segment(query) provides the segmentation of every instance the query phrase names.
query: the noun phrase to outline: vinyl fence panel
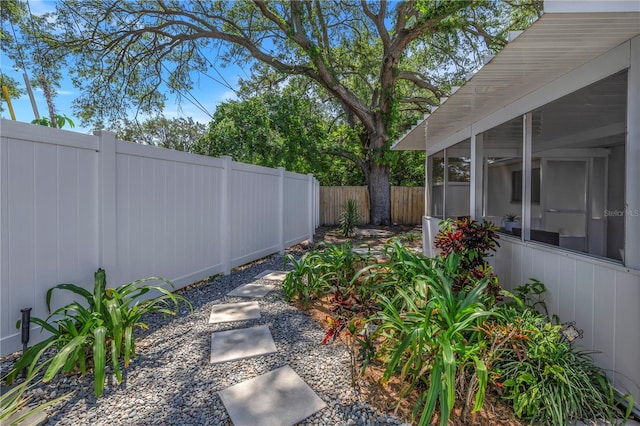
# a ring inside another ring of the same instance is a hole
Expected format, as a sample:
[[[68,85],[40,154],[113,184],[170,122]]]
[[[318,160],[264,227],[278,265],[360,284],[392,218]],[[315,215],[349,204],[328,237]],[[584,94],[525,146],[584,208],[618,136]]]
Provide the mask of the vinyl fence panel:
[[[179,288],[218,273],[229,273],[231,268],[283,250],[288,246],[312,237],[319,218],[319,183],[311,176],[233,162],[230,158],[213,158],[119,141],[109,132],[86,135],[1,119],[0,128],[0,356],[21,349],[20,332],[15,327],[21,308],[33,307],[32,315],[46,319],[45,293],[48,289],[62,282],[76,283],[91,291],[93,287],[93,273],[101,266],[107,271],[108,286],[114,287],[148,276],[161,276],[171,280]],[[71,294],[54,293],[53,308],[71,302]],[[34,327],[31,334],[32,345],[46,336]]]

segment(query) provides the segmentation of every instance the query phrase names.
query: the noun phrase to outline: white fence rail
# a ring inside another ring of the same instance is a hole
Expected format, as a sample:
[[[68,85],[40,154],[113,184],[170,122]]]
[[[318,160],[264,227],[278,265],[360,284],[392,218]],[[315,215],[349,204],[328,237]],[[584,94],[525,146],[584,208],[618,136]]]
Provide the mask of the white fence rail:
[[[233,268],[311,238],[319,220],[319,183],[313,176],[233,162],[230,158],[212,158],[119,141],[109,132],[100,132],[96,137],[5,120],[0,120],[0,354],[5,355],[21,348],[19,331],[15,327],[21,308],[32,307],[34,316],[46,318],[45,293],[50,287],[63,282],[78,283],[92,290],[94,272],[100,266],[106,270],[108,283],[111,287],[149,276],[162,276],[173,281],[178,288],[218,273],[227,273]],[[54,294],[53,305],[69,302],[63,294]],[[32,332],[32,343],[38,340],[39,332]]]

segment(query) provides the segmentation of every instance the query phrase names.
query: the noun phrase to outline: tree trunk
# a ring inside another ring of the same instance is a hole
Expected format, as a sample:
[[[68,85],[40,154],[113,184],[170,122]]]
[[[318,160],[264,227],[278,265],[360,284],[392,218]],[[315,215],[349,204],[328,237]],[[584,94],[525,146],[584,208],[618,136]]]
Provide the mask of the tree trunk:
[[[365,174],[369,193],[370,203],[370,223],[374,225],[389,225],[391,222],[391,205],[389,179],[389,167],[384,165],[377,164],[372,158],[367,161],[368,173]]]

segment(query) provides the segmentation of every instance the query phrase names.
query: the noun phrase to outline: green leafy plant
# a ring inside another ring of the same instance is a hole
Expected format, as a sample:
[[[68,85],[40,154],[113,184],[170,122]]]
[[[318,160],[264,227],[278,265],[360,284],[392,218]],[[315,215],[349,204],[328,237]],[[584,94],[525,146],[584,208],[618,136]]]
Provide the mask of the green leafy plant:
[[[355,200],[349,200],[342,206],[342,210],[339,217],[339,222],[341,230],[343,236],[348,237],[354,235],[355,231],[355,227],[360,223],[361,217],[358,208],[358,206]]]
[[[40,380],[35,378],[39,375],[37,374],[47,365],[47,361],[39,364],[32,364],[28,369],[25,380],[4,391],[0,395],[0,423],[4,425],[12,426],[21,424],[32,416],[40,412],[46,408],[58,402],[70,397],[72,393],[66,394],[45,403],[32,408],[27,408],[31,400],[25,395],[28,390],[38,385]],[[5,381],[8,377],[4,377],[1,381]]]
[[[452,220],[448,219],[440,223],[441,229],[436,235],[434,246],[441,250],[441,256],[445,258],[452,254],[460,255],[460,268],[453,277],[455,282],[455,291],[477,282],[484,277],[489,277],[489,282],[487,288],[488,293],[497,298],[500,292],[500,288],[497,278],[493,272],[491,266],[486,262],[486,258],[490,256],[490,251],[496,251],[496,247],[499,247],[497,229],[491,222],[478,222],[469,218]]]
[[[37,124],[42,126],[51,127],[63,128],[67,124],[72,128],[76,127],[74,123],[70,118],[65,115],[64,116],[60,115],[55,115],[55,121],[51,121],[49,117],[44,116],[38,119],[31,120],[31,124]]]
[[[319,244],[316,249],[306,253],[298,259],[289,254],[285,256],[284,264],[291,263],[293,267],[292,271],[288,273],[282,284],[287,302],[297,297],[307,307],[312,299],[324,296],[337,289],[347,289],[356,274],[357,268],[367,262],[368,257],[356,253],[348,242],[338,246],[329,244]]]
[[[290,301],[296,298],[302,302],[307,309],[312,297],[316,297],[325,292],[328,287],[327,283],[320,278],[321,273],[318,260],[319,256],[316,251],[306,252],[300,259],[290,254],[285,255],[284,259],[285,267],[287,263],[293,264],[293,269],[288,273],[283,281],[283,288],[286,301]]]
[[[404,395],[420,384],[427,390],[421,393],[414,409],[414,417],[421,411],[418,424],[423,425],[430,423],[438,404],[440,409],[440,423],[446,426],[456,399],[456,383],[468,375],[474,376],[476,385],[474,411],[479,410],[483,405],[488,375],[487,368],[480,356],[482,347],[481,335],[477,327],[493,313],[486,308],[486,289],[488,278],[484,278],[468,291],[453,292],[453,281],[450,277],[453,271],[460,267],[460,255],[452,255],[443,260],[426,273],[422,273],[414,279],[414,285],[397,289],[397,295],[393,298],[381,296],[382,311],[378,315],[379,326],[377,332],[382,340],[381,360],[387,365],[382,380],[388,380],[396,373],[406,384]]]
[[[556,323],[559,323],[559,319],[556,315],[550,316],[548,308],[545,299],[545,295],[547,290],[545,284],[534,278],[530,278],[528,282],[513,289],[513,299],[516,300],[509,303],[516,308],[519,305],[525,308],[539,312]]]
[[[511,212],[510,213],[506,213],[503,217],[505,221],[512,222],[513,222],[517,221],[519,216],[515,213]]]
[[[72,284],[60,284],[50,289],[46,295],[46,301],[50,314],[46,320],[34,317],[32,321],[51,333],[50,337],[28,349],[22,357],[17,361],[9,375],[9,381],[13,380],[20,370],[28,366],[32,369],[46,349],[55,348],[56,352],[44,374],[43,381],[48,382],[61,370],[66,373],[77,371],[84,375],[87,371],[87,364],[92,361],[94,378],[94,391],[97,398],[103,394],[107,360],[111,359],[113,370],[119,383],[123,380],[120,364],[121,357],[125,368],[130,362],[131,358],[136,357],[134,327],[147,328],[141,317],[149,313],[161,313],[165,315],[176,315],[171,306],[178,310],[179,302],[183,302],[192,310],[192,304],[184,297],[173,293],[165,287],[160,285],[142,284],[149,281],[161,281],[171,289],[174,285],[164,278],[151,277],[135,281],[117,288],[106,288],[106,275],[104,269],[98,269],[95,275],[93,294],[82,287]],[[76,301],[51,312],[51,298],[54,290],[67,290],[84,300],[85,304]],[[151,292],[157,292],[159,296],[142,300]]]
[[[561,330],[562,326],[552,324],[545,316],[529,309],[522,311],[509,307],[504,307],[502,319],[509,323],[520,321],[521,332],[526,338],[522,340],[524,346],[520,349],[507,346],[501,355],[501,359],[496,369],[497,383],[503,390],[503,397],[511,402],[516,416],[526,419],[532,423],[549,424],[568,424],[571,420],[596,421],[605,419],[612,422],[621,416],[628,418],[631,412],[621,413],[616,407],[617,402],[615,398],[612,386],[603,371],[594,364],[589,352],[577,351],[562,337]],[[631,401],[629,407],[633,406],[632,396],[627,395],[622,398]]]

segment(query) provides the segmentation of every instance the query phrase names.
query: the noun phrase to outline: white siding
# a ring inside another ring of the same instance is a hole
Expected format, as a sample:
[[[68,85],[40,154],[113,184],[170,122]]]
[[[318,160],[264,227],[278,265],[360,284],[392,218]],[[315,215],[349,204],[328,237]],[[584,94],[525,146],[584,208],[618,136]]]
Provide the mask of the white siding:
[[[533,243],[523,243],[513,238],[506,237],[500,240],[501,247],[491,261],[502,285],[508,290],[525,283],[530,278],[536,278],[543,282],[548,290],[546,301],[551,314],[557,314],[562,322],[576,321],[576,328],[584,330],[584,337],[576,342],[581,349],[598,352],[592,356],[598,365],[608,371],[617,389],[634,395],[636,401],[640,401],[640,334],[637,329],[640,319],[640,272],[606,261]]]

